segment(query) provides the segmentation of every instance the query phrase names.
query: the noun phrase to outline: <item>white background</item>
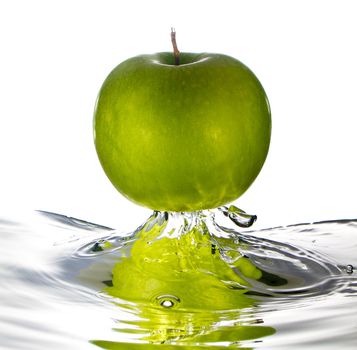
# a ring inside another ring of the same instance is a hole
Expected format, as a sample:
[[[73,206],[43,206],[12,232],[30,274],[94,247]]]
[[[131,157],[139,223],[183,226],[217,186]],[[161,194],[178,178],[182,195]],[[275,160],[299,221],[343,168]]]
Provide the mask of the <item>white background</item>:
[[[235,204],[257,215],[259,227],[329,219],[357,217],[356,154],[357,140],[357,2],[352,0],[315,0],[210,1],[206,0],[154,1],[97,1],[83,0],[40,1],[0,0],[0,217],[23,210],[41,209],[57,212],[125,230],[135,228],[151,212],[129,202],[117,193],[105,176],[96,157],[92,136],[92,114],[97,93],[107,74],[120,62],[134,55],[171,50],[170,27],[176,27],[179,49],[183,51],[224,53],[238,58],[254,71],[264,86],[271,104],[273,123],[272,141],[269,156],[261,173],[253,185]]]

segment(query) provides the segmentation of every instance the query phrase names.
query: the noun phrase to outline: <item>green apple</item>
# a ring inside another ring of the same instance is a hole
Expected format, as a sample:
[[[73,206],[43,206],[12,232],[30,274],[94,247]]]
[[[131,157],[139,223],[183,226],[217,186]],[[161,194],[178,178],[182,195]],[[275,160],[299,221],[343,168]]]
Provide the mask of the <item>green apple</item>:
[[[257,176],[262,167],[268,152],[271,130],[270,108],[264,89],[252,71],[239,61],[226,55],[206,53],[180,53],[180,64],[176,66],[173,54],[164,52],[151,55],[143,55],[131,58],[121,63],[112,71],[104,82],[97,100],[94,118],[94,129],[96,150],[105,172],[115,187],[130,200],[154,210],[175,211],[194,211],[217,207],[233,201],[245,192]]]

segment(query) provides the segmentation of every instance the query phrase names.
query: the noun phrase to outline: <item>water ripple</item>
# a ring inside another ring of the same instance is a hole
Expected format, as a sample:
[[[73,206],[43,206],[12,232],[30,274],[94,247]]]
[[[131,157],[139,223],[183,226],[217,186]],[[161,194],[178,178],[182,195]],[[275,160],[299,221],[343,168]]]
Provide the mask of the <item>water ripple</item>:
[[[5,218],[0,221],[1,265],[0,312],[0,348],[9,349],[133,349],[196,349],[205,348],[224,349],[228,346],[238,349],[338,349],[355,349],[357,342],[356,326],[357,322],[357,220],[342,220],[300,224],[254,231],[246,228],[257,219],[234,207],[228,207],[216,212],[190,213],[177,214],[156,212],[136,230],[127,234],[121,234],[110,228],[57,214],[45,212],[34,213],[27,221],[19,222]]]

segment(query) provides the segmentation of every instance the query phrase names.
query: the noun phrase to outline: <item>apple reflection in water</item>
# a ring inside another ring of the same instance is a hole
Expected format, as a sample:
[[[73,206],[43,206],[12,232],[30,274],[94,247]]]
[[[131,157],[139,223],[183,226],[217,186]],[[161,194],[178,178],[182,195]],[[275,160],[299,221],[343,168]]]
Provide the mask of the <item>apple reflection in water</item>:
[[[232,241],[218,237],[214,245],[212,239],[203,223],[197,225],[175,238],[162,235],[164,227],[149,221],[141,229],[127,255],[118,259],[112,271],[113,279],[104,292],[115,298],[115,303],[125,307],[125,301],[129,302],[135,312],[141,319],[137,321],[123,322],[130,324],[131,332],[135,333],[135,340],[139,339],[140,343],[125,343],[96,340],[91,342],[105,349],[124,349],[128,350],[143,349],[194,349],[205,348],[214,342],[217,350],[227,348],[217,344],[223,342],[240,349],[239,341],[260,338],[275,333],[273,328],[256,324],[264,321],[253,320],[242,323],[239,318],[243,310],[249,315],[249,309],[253,308],[257,301],[247,295],[249,284],[248,280],[258,280],[262,278],[262,272],[250,262],[248,258],[242,256],[235,250],[230,250],[230,263],[222,256],[220,245],[228,246]],[[116,331],[125,333],[125,328]],[[224,320],[224,325],[219,323]]]

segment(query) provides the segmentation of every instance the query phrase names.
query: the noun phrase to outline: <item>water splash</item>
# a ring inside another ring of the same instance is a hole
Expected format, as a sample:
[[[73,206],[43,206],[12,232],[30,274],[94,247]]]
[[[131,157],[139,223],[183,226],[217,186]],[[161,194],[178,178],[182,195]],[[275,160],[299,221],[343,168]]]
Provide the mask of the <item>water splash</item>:
[[[0,300],[0,347],[7,349],[94,349],[98,347],[109,349],[181,350],[190,349],[224,349],[228,346],[238,349],[302,349],[354,349],[357,342],[355,329],[357,301],[357,280],[352,267],[357,265],[357,220],[346,220],[287,226],[252,232],[248,227],[257,219],[232,206],[213,211],[183,214],[155,212],[136,230],[127,234],[118,234],[116,230],[56,214],[41,212],[32,216],[28,222],[2,221],[0,225],[2,253],[0,257]]]
[[[252,226],[257,219],[257,215],[251,215],[233,205],[232,205],[228,207],[224,206],[217,209],[221,211],[221,212],[230,219],[238,226],[243,228],[247,228]]]
[[[350,264],[349,263],[346,267],[346,273],[348,274],[352,274],[354,271],[354,269],[352,265]]]

